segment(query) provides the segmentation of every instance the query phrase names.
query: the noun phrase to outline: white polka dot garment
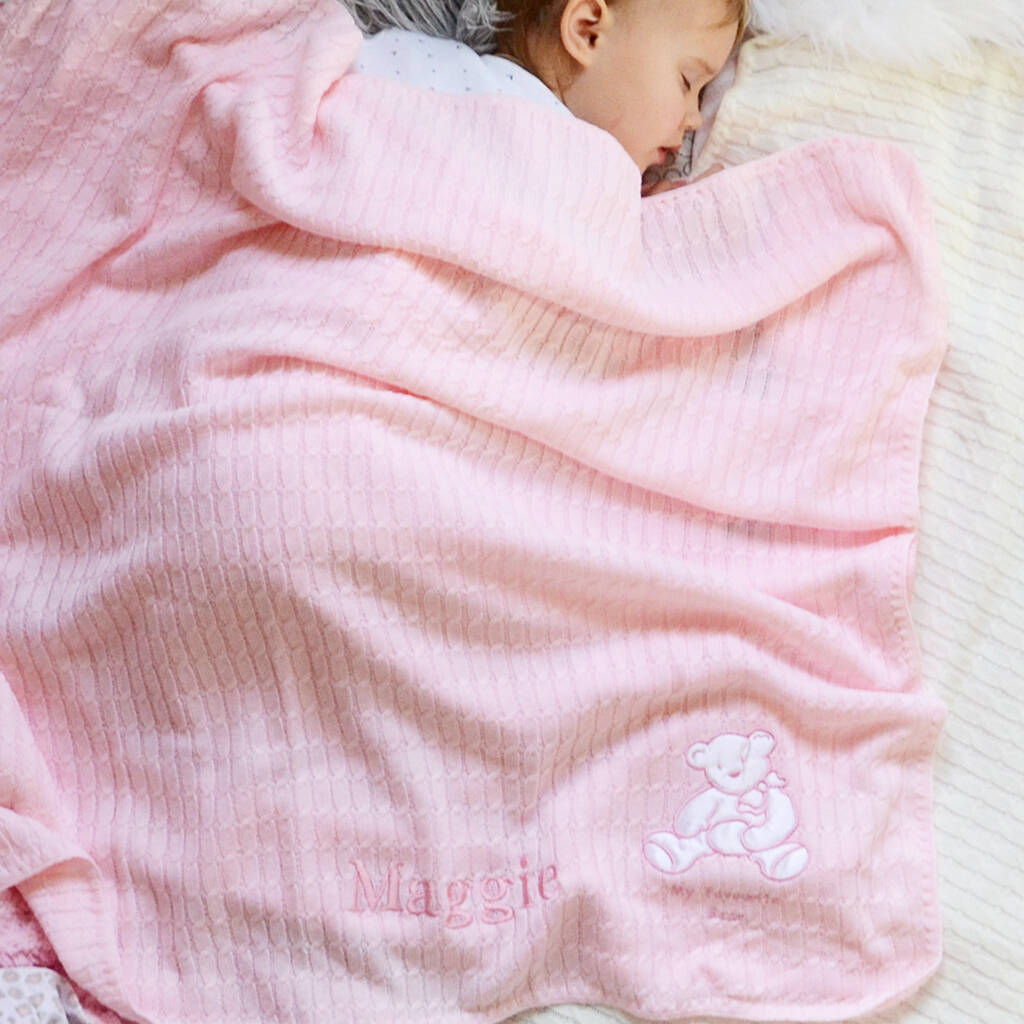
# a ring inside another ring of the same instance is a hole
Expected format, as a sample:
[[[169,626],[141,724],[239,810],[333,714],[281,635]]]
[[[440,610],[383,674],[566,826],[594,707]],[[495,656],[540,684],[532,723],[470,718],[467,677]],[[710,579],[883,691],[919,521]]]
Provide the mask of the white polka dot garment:
[[[0,973],[0,1024],[87,1024],[88,1020],[80,1003],[67,980],[54,971],[42,968],[20,967],[3,969]]]
[[[407,84],[445,93],[500,93],[522,97],[572,116],[569,110],[540,79],[509,59],[495,55],[480,55],[463,43],[405,29],[389,28],[365,38],[351,71],[365,75],[402,81]]]

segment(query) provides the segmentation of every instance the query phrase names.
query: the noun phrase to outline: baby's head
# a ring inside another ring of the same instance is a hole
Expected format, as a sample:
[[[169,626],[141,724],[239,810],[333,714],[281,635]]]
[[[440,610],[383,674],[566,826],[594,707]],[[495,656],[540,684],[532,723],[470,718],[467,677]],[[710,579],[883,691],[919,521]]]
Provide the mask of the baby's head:
[[[679,148],[686,131],[700,127],[699,99],[702,88],[720,71],[748,23],[750,0],[498,0],[498,10],[511,18],[497,33],[497,53],[514,58],[543,81],[575,115],[613,134],[642,171],[664,160],[664,151]]]

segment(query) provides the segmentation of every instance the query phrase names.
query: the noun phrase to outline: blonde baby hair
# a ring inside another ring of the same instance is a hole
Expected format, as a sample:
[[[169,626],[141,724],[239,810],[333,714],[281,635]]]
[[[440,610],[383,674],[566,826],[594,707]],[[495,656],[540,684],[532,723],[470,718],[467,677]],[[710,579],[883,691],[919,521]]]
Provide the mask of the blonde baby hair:
[[[530,34],[537,31],[544,32],[553,30],[562,14],[566,0],[496,0],[497,21],[504,22],[495,28],[496,43],[499,52],[511,56],[528,68],[532,67],[528,45]],[[750,21],[751,13],[751,0],[722,0],[727,13],[720,25],[737,22],[737,40],[742,38]],[[638,0],[605,0],[609,5],[636,2]],[[665,3],[687,3],[689,0],[661,0]]]

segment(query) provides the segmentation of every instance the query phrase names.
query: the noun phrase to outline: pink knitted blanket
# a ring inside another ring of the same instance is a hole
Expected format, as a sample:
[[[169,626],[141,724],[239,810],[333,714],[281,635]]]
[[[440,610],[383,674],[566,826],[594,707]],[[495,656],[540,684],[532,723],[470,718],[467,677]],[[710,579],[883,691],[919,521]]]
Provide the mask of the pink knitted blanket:
[[[0,433],[0,963],[58,966],[105,1018],[172,1024],[494,1022],[525,1008],[570,1001],[607,1004],[650,1018],[842,1019],[896,1001],[922,982],[941,956],[931,831],[931,761],[944,710],[924,686],[909,610],[923,417],[945,344],[944,311],[927,201],[911,160],[891,146],[847,137],[815,142],[642,201],[637,169],[609,134],[516,98],[442,95],[347,73],[361,36],[333,0],[24,2],[3,5]]]

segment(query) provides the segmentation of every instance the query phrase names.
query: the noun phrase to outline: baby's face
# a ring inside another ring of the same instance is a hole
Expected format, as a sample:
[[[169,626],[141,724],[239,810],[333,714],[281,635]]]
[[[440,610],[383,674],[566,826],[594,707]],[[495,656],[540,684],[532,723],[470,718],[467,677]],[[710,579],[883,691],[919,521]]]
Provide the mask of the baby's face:
[[[722,69],[735,43],[737,23],[719,24],[728,16],[723,0],[620,0],[609,7],[603,0],[568,0],[560,23],[561,43],[582,69],[560,93],[565,103],[575,115],[611,132],[642,171],[665,160],[665,150],[680,148],[686,131],[700,127],[699,100],[701,89]]]

